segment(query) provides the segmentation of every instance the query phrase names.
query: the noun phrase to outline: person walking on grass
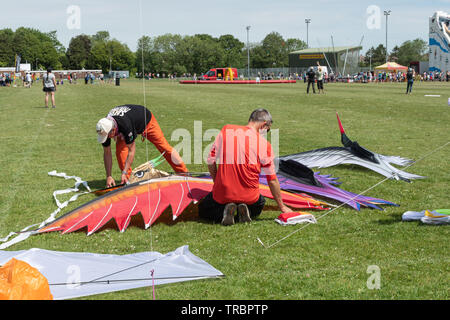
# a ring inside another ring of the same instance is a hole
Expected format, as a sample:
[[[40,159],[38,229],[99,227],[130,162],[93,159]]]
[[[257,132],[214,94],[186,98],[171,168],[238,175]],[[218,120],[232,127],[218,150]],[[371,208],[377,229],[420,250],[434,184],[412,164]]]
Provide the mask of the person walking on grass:
[[[46,74],[44,74],[43,79],[43,90],[45,93],[45,108],[48,108],[49,96],[50,94],[51,96],[52,108],[56,108],[55,100],[56,84],[55,76],[52,72],[52,68],[48,68]]]
[[[162,153],[175,172],[188,172],[188,171],[178,152],[167,141],[153,113],[144,106],[127,104],[116,107],[110,110],[107,117],[100,119],[96,126],[97,136],[98,142],[102,144],[104,152],[103,158],[106,174],[106,187],[110,187],[115,186],[115,181],[112,177],[112,162],[111,139],[115,140],[116,144],[116,157],[119,167],[122,172],[121,179],[121,183],[127,183],[131,174],[135,153],[135,141],[138,135],[142,135],[142,141],[146,139],[153,143],[160,153]]]
[[[199,204],[199,217],[203,219],[224,225],[231,225],[235,223],[235,214],[237,210],[238,222],[249,222],[260,215],[265,204],[265,198],[260,194],[259,185],[259,178],[260,174],[266,177],[271,192],[280,210],[284,213],[293,211],[282,202],[280,187],[275,170],[273,152],[271,144],[262,136],[269,131],[272,124],[272,117],[266,109],[256,109],[251,114],[246,126],[233,125],[229,124],[224,126],[211,147],[208,159],[208,169],[214,182],[212,191]]]
[[[406,75],[407,85],[406,94],[411,94],[413,84],[414,80],[414,72],[412,68],[409,68]]]

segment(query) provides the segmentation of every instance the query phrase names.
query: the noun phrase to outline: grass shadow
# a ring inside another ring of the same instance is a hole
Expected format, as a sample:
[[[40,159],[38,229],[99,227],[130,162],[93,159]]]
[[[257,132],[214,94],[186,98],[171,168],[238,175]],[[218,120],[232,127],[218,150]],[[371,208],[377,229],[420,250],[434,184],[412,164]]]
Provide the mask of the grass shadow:
[[[402,214],[390,214],[388,218],[380,219],[374,222],[380,225],[390,225],[403,222],[402,219]]]

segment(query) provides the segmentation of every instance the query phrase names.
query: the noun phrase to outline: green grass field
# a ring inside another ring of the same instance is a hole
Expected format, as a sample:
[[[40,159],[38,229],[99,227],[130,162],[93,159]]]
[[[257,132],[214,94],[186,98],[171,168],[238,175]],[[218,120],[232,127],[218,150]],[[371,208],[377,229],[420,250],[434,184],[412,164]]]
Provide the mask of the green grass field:
[[[120,254],[151,250],[166,253],[186,244],[193,253],[224,273],[224,279],[202,280],[156,287],[156,299],[449,299],[449,226],[426,226],[418,222],[401,222],[402,213],[409,210],[417,211],[450,207],[448,192],[450,177],[449,165],[450,145],[437,149],[449,142],[450,116],[447,100],[450,96],[450,83],[414,83],[413,95],[404,95],[406,84],[327,84],[325,95],[306,95],[305,83],[260,85],[181,85],[176,82],[150,80],[145,82],[145,104],[156,116],[168,140],[176,129],[183,128],[194,134],[194,121],[202,121],[202,130],[219,129],[227,123],[245,124],[251,111],[259,107],[267,108],[275,118],[273,128],[279,129],[279,151],[281,155],[330,146],[340,146],[340,138],[336,118],[338,112],[349,137],[370,150],[387,155],[396,155],[421,161],[405,170],[428,178],[410,183],[388,180],[366,194],[398,203],[400,207],[385,207],[384,211],[365,209],[358,212],[348,207],[342,207],[268,249],[258,243],[258,237],[268,246],[298,229],[300,225],[284,227],[274,222],[279,213],[270,205],[255,222],[225,227],[196,220],[194,215],[181,216],[176,224],[163,217],[149,229],[143,229],[138,220],[122,234],[113,226],[87,237],[84,231],[63,235],[56,233],[33,236],[7,250],[21,250],[35,247],[52,250]],[[105,187],[105,178],[101,146],[96,142],[95,123],[114,106],[127,103],[144,104],[143,83],[137,80],[124,80],[120,86],[80,84],[59,86],[56,95],[57,109],[44,109],[44,95],[39,84],[31,88],[0,88],[1,159],[0,192],[0,238],[31,224],[45,220],[56,208],[52,195],[53,191],[73,187],[73,181],[49,176],[48,172],[53,170],[82,177],[94,189]],[[367,169],[354,166],[339,166],[319,170],[340,178],[344,190],[360,193],[385,178]],[[85,299],[152,299],[151,287],[90,297]],[[154,146],[138,141],[135,166],[159,154]],[[366,283],[370,275],[367,270],[370,265],[379,266],[381,273],[381,288],[369,290]],[[85,195],[69,205],[62,214],[92,199],[94,195]],[[187,164],[190,171],[207,171],[207,164]],[[119,169],[114,162],[114,178],[120,179]],[[159,169],[171,171],[170,167],[165,163]],[[427,93],[442,97],[424,97]],[[203,149],[211,142],[203,141]],[[180,141],[170,141],[175,147]]]

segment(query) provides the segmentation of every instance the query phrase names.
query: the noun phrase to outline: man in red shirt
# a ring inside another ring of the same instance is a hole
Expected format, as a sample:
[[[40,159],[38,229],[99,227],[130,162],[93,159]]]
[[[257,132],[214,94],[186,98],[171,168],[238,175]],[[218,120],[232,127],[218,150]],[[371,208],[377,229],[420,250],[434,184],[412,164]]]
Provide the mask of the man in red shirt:
[[[269,112],[263,108],[253,111],[246,126],[230,125],[224,126],[212,145],[208,159],[208,168],[214,183],[212,192],[206,196],[199,205],[199,217],[226,225],[234,224],[234,212],[238,212],[239,222],[248,222],[260,215],[265,203],[264,197],[259,192],[259,174],[265,175],[272,194],[282,213],[293,211],[283,203],[278,180],[275,171],[273,151],[270,143],[261,135],[269,131],[273,121]]]

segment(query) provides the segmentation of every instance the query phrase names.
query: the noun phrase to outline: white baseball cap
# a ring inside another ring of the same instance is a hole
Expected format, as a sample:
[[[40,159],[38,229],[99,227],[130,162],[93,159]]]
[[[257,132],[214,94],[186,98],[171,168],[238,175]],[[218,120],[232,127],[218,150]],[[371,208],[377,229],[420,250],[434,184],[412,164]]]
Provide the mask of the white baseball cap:
[[[98,122],[96,126],[96,129],[98,136],[97,138],[99,143],[103,143],[107,140],[108,136],[114,125],[112,120],[107,118],[103,118],[98,121]]]

